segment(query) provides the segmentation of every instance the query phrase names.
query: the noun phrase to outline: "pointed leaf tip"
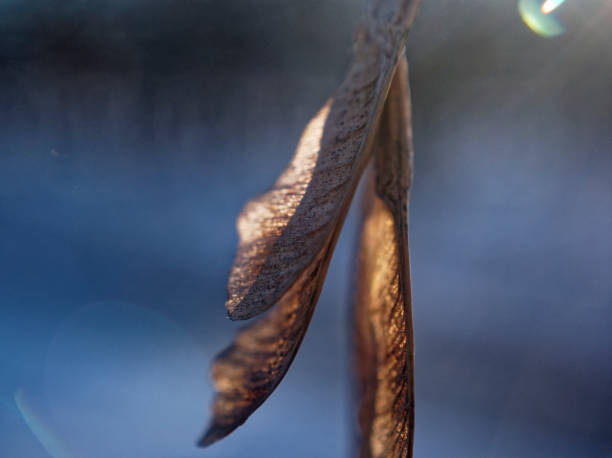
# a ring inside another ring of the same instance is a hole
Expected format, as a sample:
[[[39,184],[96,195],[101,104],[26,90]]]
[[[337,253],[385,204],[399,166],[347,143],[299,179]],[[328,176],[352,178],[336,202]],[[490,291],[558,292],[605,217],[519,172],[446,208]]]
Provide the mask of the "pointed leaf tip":
[[[212,377],[216,391],[212,409],[213,419],[211,425],[199,443],[203,446],[209,445],[229,434],[245,422],[248,417],[265,401],[278,385],[288,370],[304,337],[321,290],[338,232],[335,231],[328,243],[328,249],[322,250],[313,265],[309,267],[278,304],[265,315],[239,331],[233,343],[216,357],[212,367]]]
[[[232,432],[236,427],[227,428],[229,427],[223,427],[214,423],[212,423],[205,432],[197,442],[196,445],[203,448],[207,447],[215,443]]]

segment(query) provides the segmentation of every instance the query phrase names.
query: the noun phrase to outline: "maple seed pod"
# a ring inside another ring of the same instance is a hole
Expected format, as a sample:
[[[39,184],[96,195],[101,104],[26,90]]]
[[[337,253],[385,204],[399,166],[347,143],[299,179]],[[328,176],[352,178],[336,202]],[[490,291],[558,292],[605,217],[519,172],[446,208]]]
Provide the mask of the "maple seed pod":
[[[247,319],[268,312],[238,333],[233,343],[216,357],[212,367],[212,377],[216,390],[210,426],[198,444],[209,445],[226,436],[242,424],[269,396],[284,377],[303,339],[319,296],[336,242],[360,179],[375,151],[378,177],[377,194],[387,213],[379,213],[394,224],[383,240],[393,257],[382,277],[389,284],[373,283],[368,287],[382,291],[401,306],[389,309],[388,315],[373,325],[385,328],[371,340],[375,350],[388,349],[395,354],[393,361],[379,357],[371,372],[389,381],[375,386],[371,395],[391,404],[375,403],[371,414],[370,438],[363,441],[362,456],[411,456],[413,423],[412,330],[410,310],[407,247],[406,209],[410,170],[409,100],[407,96],[407,71],[403,54],[406,36],[416,13],[418,0],[373,0],[356,42],[353,60],[346,77],[332,97],[305,128],[290,164],[268,192],[248,202],[238,218],[239,245],[228,283],[227,311],[231,319]],[[381,415],[381,405],[391,405],[397,412]],[[358,310],[368,310],[369,304],[356,305]],[[380,161],[389,161],[388,165],[380,166]],[[389,302],[381,305],[387,311]],[[391,372],[398,377],[389,379]]]

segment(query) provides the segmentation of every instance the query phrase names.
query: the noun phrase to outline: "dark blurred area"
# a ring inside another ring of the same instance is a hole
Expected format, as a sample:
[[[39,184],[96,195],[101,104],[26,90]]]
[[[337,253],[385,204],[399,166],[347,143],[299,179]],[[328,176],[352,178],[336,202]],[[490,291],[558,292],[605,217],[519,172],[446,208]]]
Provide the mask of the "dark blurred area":
[[[350,58],[352,38],[365,4],[346,0],[98,1],[0,0],[0,435],[4,457],[338,457],[350,450],[350,358],[348,316],[357,213],[352,211],[345,226],[313,322],[290,372],[271,398],[234,435],[202,452],[194,444],[205,425],[212,393],[207,371],[211,360],[241,326],[224,319],[225,284],[236,246],[235,218],[246,200],[269,187],[288,162],[304,125],[339,84]],[[612,4],[606,0],[566,1],[556,13],[566,33],[550,40],[534,34],[521,19],[514,1],[424,1],[407,46],[411,71],[416,158],[410,217],[416,350],[417,414],[415,457],[612,457],[612,94]]]

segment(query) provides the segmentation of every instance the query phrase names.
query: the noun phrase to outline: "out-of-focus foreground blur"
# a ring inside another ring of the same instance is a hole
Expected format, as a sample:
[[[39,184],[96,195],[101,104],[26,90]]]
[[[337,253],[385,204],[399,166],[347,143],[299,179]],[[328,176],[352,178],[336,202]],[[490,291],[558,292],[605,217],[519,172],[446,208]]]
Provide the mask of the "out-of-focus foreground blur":
[[[229,343],[239,325],[225,319],[225,286],[236,243],[235,218],[246,200],[267,188],[288,162],[303,126],[338,85],[349,62],[352,38],[364,7],[362,0],[100,1],[1,0],[0,5],[0,435],[2,456],[67,458],[308,457],[340,457],[350,449],[350,358],[348,316],[357,212],[352,211],[342,233],[314,319],[291,370],[272,397],[235,434],[206,450],[195,449],[195,441],[205,426],[212,389],[207,373],[212,356]],[[416,354],[416,457],[612,457],[612,4],[607,0],[566,0],[553,13],[564,31],[546,39],[527,25],[515,0],[424,0],[407,45],[414,103],[415,175],[410,215]]]

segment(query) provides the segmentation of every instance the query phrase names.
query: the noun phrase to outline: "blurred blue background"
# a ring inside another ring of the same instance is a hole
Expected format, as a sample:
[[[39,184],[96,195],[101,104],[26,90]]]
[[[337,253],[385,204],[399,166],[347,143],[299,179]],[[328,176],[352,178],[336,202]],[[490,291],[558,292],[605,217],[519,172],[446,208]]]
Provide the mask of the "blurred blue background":
[[[212,389],[207,373],[210,361],[241,326],[224,318],[225,284],[236,246],[235,218],[246,200],[267,188],[287,164],[304,125],[337,86],[349,62],[353,34],[363,10],[363,1],[340,0],[112,1],[1,0],[0,7],[0,455],[16,457],[341,457],[350,450],[350,350],[347,323],[357,212],[352,211],[342,233],[313,322],[289,374],[268,401],[232,436],[208,449],[195,449],[195,441],[205,426]],[[416,457],[612,457],[612,52],[612,5],[606,0],[568,1],[555,12],[567,31],[555,39],[540,38],[523,24],[514,1],[424,1],[409,41],[416,155],[411,214],[411,238],[416,352],[417,414]]]

